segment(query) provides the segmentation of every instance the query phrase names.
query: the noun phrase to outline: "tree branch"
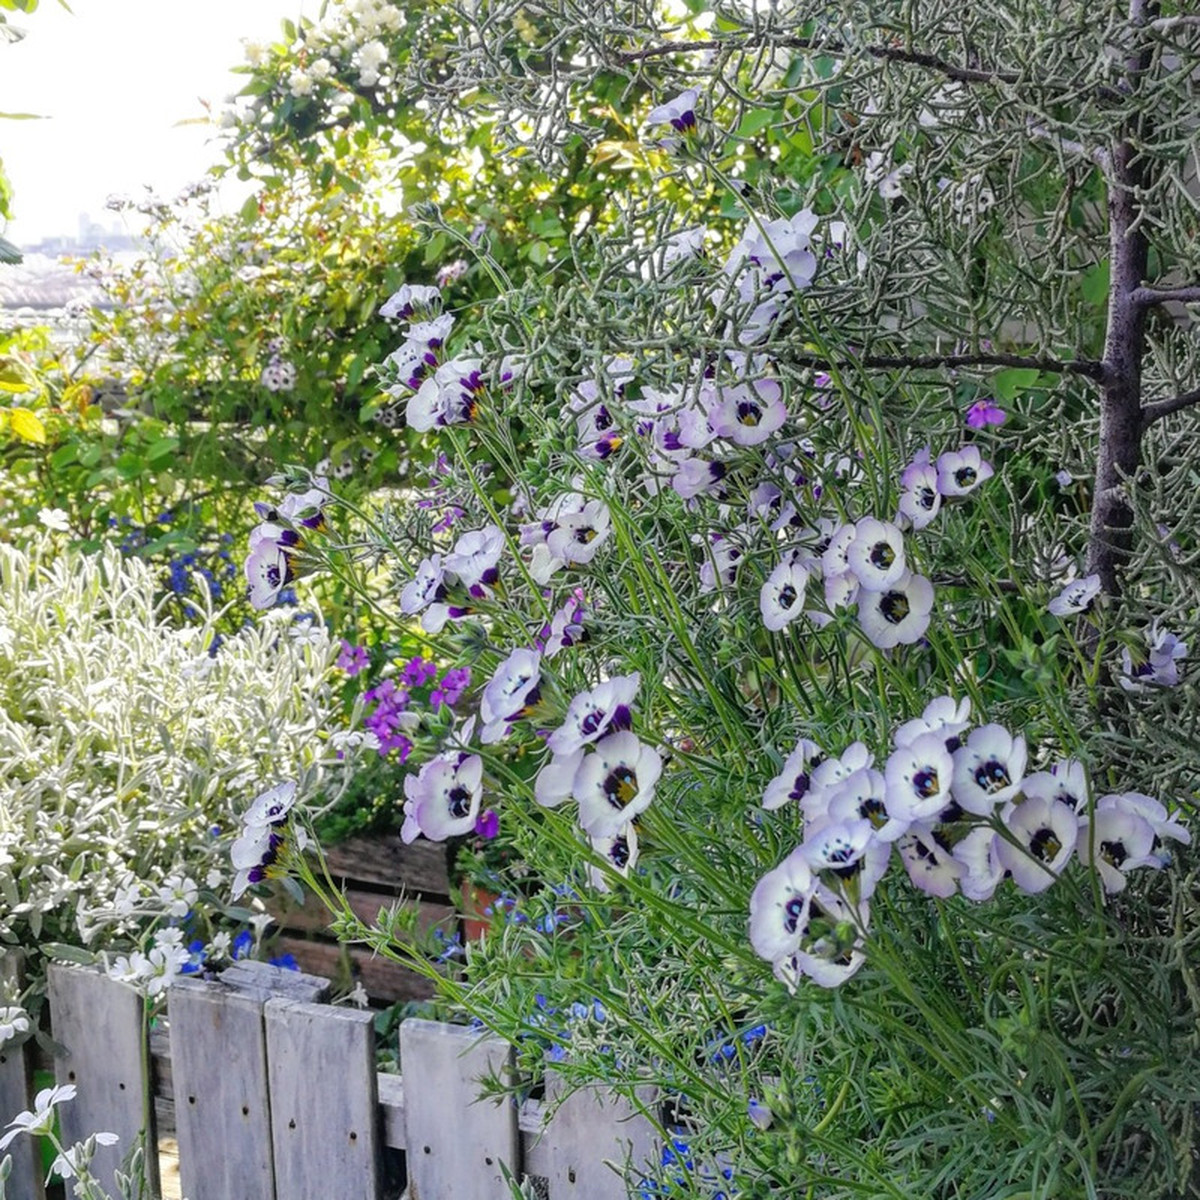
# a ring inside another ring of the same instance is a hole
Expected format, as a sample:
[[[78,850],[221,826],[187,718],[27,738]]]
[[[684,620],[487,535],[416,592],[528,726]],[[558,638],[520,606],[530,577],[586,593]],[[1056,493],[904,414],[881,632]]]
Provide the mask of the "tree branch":
[[[856,368],[903,369],[938,368],[950,369],[975,366],[993,366],[1035,369],[1049,373],[1078,375],[1101,382],[1104,378],[1104,364],[1095,360],[1060,360],[1044,357],[999,353],[977,353],[979,354],[867,355],[837,360],[810,354],[791,355],[788,360],[791,364],[822,370]]]
[[[1189,304],[1200,303],[1200,286],[1190,286],[1170,288],[1158,288],[1142,286],[1135,289],[1130,296],[1131,302],[1138,306],[1145,307],[1174,302]]]
[[[1189,392],[1181,394],[1169,399],[1155,402],[1142,406],[1141,410],[1141,423],[1144,431],[1158,421],[1174,413],[1196,405],[1200,404],[1200,388]]]
[[[1150,28],[1157,33],[1168,32],[1178,27],[1185,26],[1200,26],[1200,15],[1189,14],[1156,19],[1150,23]]]
[[[779,38],[747,37],[740,39],[726,38],[667,43],[636,51],[622,52],[616,56],[625,64],[682,52],[705,51],[726,47],[737,49],[751,49],[768,42],[791,49],[825,52],[833,56],[848,57],[859,51],[877,59],[910,64],[937,72],[955,81],[967,83],[994,83],[1017,84],[1023,77],[1014,71],[976,69],[949,62],[933,55],[892,46],[876,44],[854,47],[844,43],[788,34]]]

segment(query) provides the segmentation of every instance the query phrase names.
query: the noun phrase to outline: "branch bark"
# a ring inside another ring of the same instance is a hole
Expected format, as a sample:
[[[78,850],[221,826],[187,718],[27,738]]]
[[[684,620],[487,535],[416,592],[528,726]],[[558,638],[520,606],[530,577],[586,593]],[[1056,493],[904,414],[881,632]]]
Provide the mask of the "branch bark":
[[[1200,285],[1170,288],[1159,288],[1142,286],[1135,289],[1131,297],[1132,303],[1145,307],[1175,302],[1186,304],[1200,303]]]
[[[824,52],[837,57],[848,57],[859,51],[875,59],[910,64],[939,73],[952,80],[967,83],[993,83],[1016,84],[1023,80],[1018,72],[995,69],[976,69],[949,62],[931,54],[891,46],[875,44],[857,47],[843,43],[793,35],[774,38],[725,38],[661,44],[636,51],[622,52],[617,57],[626,64],[682,52],[709,51],[720,48],[749,49],[769,42],[791,49]]]
[[[1139,467],[1144,428],[1141,397],[1147,305],[1137,299],[1147,272],[1149,247],[1141,216],[1141,200],[1146,188],[1146,161],[1137,148],[1150,139],[1146,120],[1134,115],[1121,131],[1111,153],[1111,170],[1107,181],[1110,252],[1110,286],[1104,354],[1104,381],[1100,414],[1100,433],[1089,535],[1086,573],[1099,575],[1104,593],[1115,597],[1121,593],[1120,570],[1133,548],[1133,511],[1125,488]],[[1158,0],[1129,0],[1129,23],[1135,39],[1125,60],[1125,81],[1130,97],[1138,94],[1151,63],[1152,44],[1142,35]]]
[[[1156,422],[1174,413],[1196,405],[1200,405],[1200,388],[1190,392],[1181,394],[1169,399],[1155,402],[1146,405],[1141,408],[1141,420],[1143,432],[1148,429]]]
[[[803,353],[789,356],[788,361],[793,365],[821,370],[838,370],[862,368],[885,369],[952,369],[975,366],[992,366],[1034,369],[1056,374],[1073,374],[1099,381],[1103,380],[1105,371],[1104,364],[1096,360],[1061,360],[1047,357],[1001,353],[902,355],[866,355],[837,360],[816,355]]]

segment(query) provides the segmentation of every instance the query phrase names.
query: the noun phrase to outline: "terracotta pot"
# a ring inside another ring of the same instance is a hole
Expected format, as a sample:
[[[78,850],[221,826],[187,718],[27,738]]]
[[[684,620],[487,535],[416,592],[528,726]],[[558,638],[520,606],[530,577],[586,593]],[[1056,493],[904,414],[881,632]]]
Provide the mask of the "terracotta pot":
[[[494,914],[494,906],[499,898],[497,894],[483,886],[464,879],[460,884],[461,903],[460,910],[464,940],[478,940],[484,937],[491,925]]]

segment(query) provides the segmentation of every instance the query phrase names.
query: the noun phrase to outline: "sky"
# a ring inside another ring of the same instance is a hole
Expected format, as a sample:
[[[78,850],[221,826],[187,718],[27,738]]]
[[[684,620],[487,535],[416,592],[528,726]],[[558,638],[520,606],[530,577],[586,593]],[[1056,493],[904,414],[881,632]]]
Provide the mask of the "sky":
[[[27,30],[27,36],[16,45],[0,41],[0,112],[34,112],[49,119],[32,121],[0,120],[0,155],[15,191],[13,214],[4,236],[22,246],[49,236],[74,234],[84,211],[107,227],[121,221],[118,215],[104,211],[105,198],[114,193],[137,194],[146,183],[169,199],[221,157],[212,127],[176,123],[205,115],[201,99],[212,102],[214,114],[245,81],[229,71],[244,60],[242,41],[279,41],[281,20],[317,16],[321,0],[70,0],[71,14],[55,0],[42,0],[34,14],[8,13],[10,22]]]

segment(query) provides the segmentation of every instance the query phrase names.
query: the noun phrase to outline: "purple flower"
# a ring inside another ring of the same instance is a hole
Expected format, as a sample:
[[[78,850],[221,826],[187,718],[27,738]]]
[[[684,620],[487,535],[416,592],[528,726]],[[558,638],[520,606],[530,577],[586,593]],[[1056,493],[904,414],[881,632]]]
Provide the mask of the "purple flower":
[[[444,704],[452,706],[460,699],[470,682],[471,676],[470,669],[466,667],[448,669],[430,695],[430,707],[436,711]]]
[[[494,839],[499,834],[499,817],[494,809],[488,809],[478,816],[475,826],[475,834],[486,840]]]
[[[1004,423],[1007,417],[1007,413],[992,402],[991,398],[985,398],[975,402],[968,408],[966,416],[966,423],[970,428],[978,430],[990,425],[999,425]]]
[[[432,532],[435,533],[450,530],[455,522],[460,519],[465,515],[465,510],[455,505],[451,505],[444,511],[440,520],[432,526]]]
[[[345,639],[341,639],[341,651],[336,662],[337,667],[350,676],[355,676],[366,668],[369,663],[367,652],[364,647],[353,645]]]
[[[437,667],[431,660],[418,656],[410,660],[402,670],[402,676],[406,684],[411,688],[423,686],[437,675]]]

